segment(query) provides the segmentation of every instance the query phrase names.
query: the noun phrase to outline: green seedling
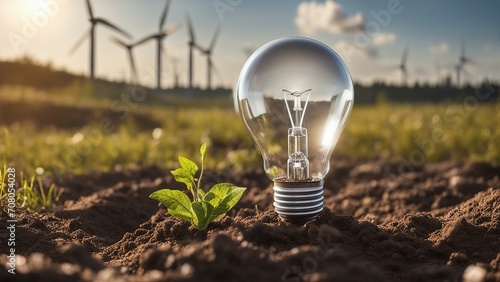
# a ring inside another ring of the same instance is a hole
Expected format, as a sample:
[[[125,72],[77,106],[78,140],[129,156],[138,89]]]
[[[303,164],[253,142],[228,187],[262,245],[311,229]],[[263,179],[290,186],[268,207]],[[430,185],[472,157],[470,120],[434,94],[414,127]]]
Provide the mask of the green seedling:
[[[171,171],[176,181],[185,184],[193,199],[192,202],[184,192],[177,190],[165,189],[159,190],[151,194],[150,198],[154,199],[161,202],[166,206],[168,211],[172,216],[180,218],[189,222],[200,230],[205,230],[209,223],[225,214],[241,199],[242,195],[246,188],[236,186],[230,183],[223,183],[215,184],[207,193],[200,187],[204,169],[204,162],[206,154],[206,144],[203,144],[200,149],[201,159],[201,170],[198,178],[195,177],[198,171],[198,166],[192,161],[184,157],[179,157],[180,168]]]
[[[4,199],[8,198],[7,197],[7,191],[6,187],[7,187],[6,183],[7,175],[7,168],[5,164],[4,163],[3,170],[0,169],[0,203],[3,203]]]
[[[59,188],[56,192],[55,189],[55,184],[51,184],[48,190],[45,189],[42,182],[40,178],[37,178],[38,186],[38,190],[34,184],[35,178],[31,177],[29,180],[24,178],[24,174],[21,172],[21,186],[17,193],[17,200],[19,207],[24,208],[29,212],[32,213],[55,208],[58,201],[60,197],[64,190]]]
[[[38,186],[35,186],[35,176],[27,179],[21,171],[20,176],[20,185],[16,190],[16,205],[30,213],[40,212],[39,211],[52,209],[56,207],[60,197],[63,192],[63,189],[56,189],[55,184],[52,184],[46,191],[40,178],[37,178]],[[7,201],[7,187],[6,183],[7,177],[7,168],[4,163],[3,170],[0,168],[0,203],[3,203]]]

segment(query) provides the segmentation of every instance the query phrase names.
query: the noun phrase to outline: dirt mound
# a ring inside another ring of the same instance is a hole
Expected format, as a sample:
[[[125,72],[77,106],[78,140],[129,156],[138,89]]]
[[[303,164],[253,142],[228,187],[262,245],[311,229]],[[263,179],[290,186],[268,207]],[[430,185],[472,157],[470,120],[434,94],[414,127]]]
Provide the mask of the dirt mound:
[[[332,172],[325,182],[325,209],[314,223],[296,226],[281,222],[272,208],[272,185],[260,169],[237,173],[230,181],[249,188],[239,204],[227,215],[213,223],[204,231],[200,231],[181,220],[172,217],[156,202],[147,198],[151,192],[164,187],[180,188],[167,173],[153,167],[81,176],[69,176],[56,182],[67,190],[64,206],[58,210],[34,215],[21,214],[18,220],[17,234],[18,250],[17,274],[13,276],[4,271],[0,271],[0,280],[47,281],[137,280],[144,281],[333,281],[467,281],[500,281],[500,167],[488,164],[466,164],[451,162],[428,165],[410,170],[398,163],[382,161],[358,162],[343,160],[333,164]],[[6,254],[6,244],[2,242],[0,252]],[[0,222],[0,228],[5,229],[5,222]]]

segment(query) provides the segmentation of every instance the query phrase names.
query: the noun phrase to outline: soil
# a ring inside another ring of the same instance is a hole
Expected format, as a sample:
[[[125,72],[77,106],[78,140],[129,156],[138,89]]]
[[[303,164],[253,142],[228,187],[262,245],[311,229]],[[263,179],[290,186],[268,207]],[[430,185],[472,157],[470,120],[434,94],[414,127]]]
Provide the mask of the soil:
[[[16,230],[16,276],[0,270],[0,281],[313,281],[500,281],[500,166],[484,163],[445,162],[410,168],[404,164],[382,160],[364,161],[338,160],[332,164],[332,171],[325,180],[325,208],[316,221],[297,226],[282,222],[272,208],[272,183],[259,168],[234,173],[229,181],[248,188],[240,202],[224,217],[210,224],[205,231],[200,231],[181,220],[171,217],[163,206],[148,198],[149,193],[161,188],[183,189],[167,172],[155,167],[141,167],[131,170],[121,170],[83,175],[72,175],[59,179],[43,178],[44,183],[54,182],[65,189],[62,206],[56,210],[30,214],[19,211]],[[1,220],[1,266],[6,268],[6,221]],[[213,172],[207,172],[213,182],[223,177]],[[1,219],[7,218],[3,206]]]

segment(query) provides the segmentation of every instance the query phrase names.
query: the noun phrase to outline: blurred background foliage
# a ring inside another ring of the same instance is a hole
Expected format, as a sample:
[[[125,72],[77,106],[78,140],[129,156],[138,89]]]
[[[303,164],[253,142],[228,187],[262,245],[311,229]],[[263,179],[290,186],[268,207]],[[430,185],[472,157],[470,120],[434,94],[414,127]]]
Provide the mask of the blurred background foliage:
[[[129,86],[122,82],[98,80],[94,81],[36,64],[25,59],[17,62],[0,62],[0,154],[8,164],[31,174],[63,175],[70,173],[82,173],[93,170],[105,171],[119,167],[127,168],[143,164],[154,164],[166,169],[174,168],[179,155],[197,160],[199,147],[204,141],[210,146],[206,163],[209,168],[224,169],[240,169],[254,165],[260,167],[262,160],[243,123],[234,111],[230,89],[203,90],[199,89],[180,89],[158,90]],[[498,86],[485,83],[481,86],[468,86],[458,89],[447,86],[436,87],[415,85],[411,88],[375,84],[371,87],[355,85],[355,106],[346,128],[335,150],[333,159],[345,157],[362,159],[385,158],[407,161],[414,165],[445,160],[482,161],[500,163],[500,109]],[[15,73],[29,73],[30,81],[25,81],[24,77],[4,75],[9,68],[20,68]],[[479,94],[489,92],[487,99]],[[39,74],[40,80],[30,80]]]

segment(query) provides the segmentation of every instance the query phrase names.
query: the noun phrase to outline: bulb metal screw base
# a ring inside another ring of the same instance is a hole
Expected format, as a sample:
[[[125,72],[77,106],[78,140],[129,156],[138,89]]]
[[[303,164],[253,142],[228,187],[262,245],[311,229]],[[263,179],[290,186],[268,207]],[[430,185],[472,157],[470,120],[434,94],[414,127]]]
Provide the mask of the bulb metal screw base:
[[[275,210],[284,221],[299,225],[305,224],[310,221],[315,221],[317,216],[323,209],[323,186],[324,182],[322,180],[318,181],[299,181],[295,182],[287,181],[274,181],[274,204]]]

